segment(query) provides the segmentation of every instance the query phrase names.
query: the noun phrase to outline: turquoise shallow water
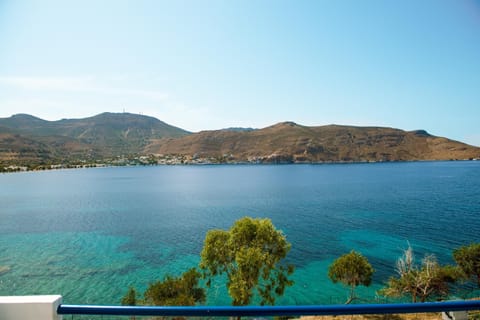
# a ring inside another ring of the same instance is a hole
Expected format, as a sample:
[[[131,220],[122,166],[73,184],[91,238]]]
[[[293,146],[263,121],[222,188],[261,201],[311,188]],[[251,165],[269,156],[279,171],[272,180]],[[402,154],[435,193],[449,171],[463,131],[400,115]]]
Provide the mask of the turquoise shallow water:
[[[0,175],[0,266],[8,266],[11,270],[0,275],[0,295],[29,294],[63,294],[65,303],[86,304],[117,304],[130,284],[142,290],[151,282],[161,278],[168,273],[176,275],[197,264],[205,233],[211,228],[227,228],[237,219],[246,215],[271,218],[275,225],[285,233],[292,246],[289,258],[297,267],[294,277],[296,283],[276,303],[294,304],[343,303],[348,291],[340,285],[334,285],[327,278],[328,265],[338,256],[353,249],[360,251],[368,258],[376,270],[373,286],[358,291],[369,300],[393,272],[395,260],[410,241],[419,259],[426,253],[435,253],[442,263],[452,263],[451,251],[461,245],[480,241],[480,162],[426,162],[331,165],[130,167],[21,173]],[[227,305],[230,301],[220,279],[208,293],[208,304]]]

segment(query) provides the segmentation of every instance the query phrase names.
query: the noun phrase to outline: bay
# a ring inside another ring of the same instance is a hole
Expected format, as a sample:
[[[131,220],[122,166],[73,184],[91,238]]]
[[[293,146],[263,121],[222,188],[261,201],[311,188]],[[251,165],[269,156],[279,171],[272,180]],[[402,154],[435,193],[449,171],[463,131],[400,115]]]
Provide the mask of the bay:
[[[366,255],[376,270],[372,287],[360,289],[360,295],[368,299],[375,299],[375,293],[394,272],[394,262],[410,242],[419,261],[425,253],[434,253],[442,263],[452,263],[451,251],[462,245],[480,241],[480,161],[460,162],[432,162],[302,165],[243,165],[124,167],[0,174],[0,265],[9,267],[0,276],[0,295],[62,294],[66,303],[83,304],[118,304],[130,284],[142,291],[148,284],[169,274],[178,275],[197,264],[206,232],[215,228],[227,229],[239,218],[246,216],[270,218],[278,229],[282,230],[293,245],[288,260],[296,266],[295,283],[276,304],[301,304],[344,303],[348,290],[332,283],[327,278],[328,265],[337,257],[353,249]],[[208,305],[227,305],[231,302],[221,279],[208,292]]]

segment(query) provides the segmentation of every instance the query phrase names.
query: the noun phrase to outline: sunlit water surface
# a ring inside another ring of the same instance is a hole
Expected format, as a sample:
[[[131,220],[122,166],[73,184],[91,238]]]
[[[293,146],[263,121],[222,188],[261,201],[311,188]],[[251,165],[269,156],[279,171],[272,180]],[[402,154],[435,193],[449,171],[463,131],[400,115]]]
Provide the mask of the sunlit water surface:
[[[213,228],[227,229],[237,219],[244,216],[271,218],[276,227],[282,230],[293,245],[288,260],[296,266],[294,286],[287,289],[285,295],[277,300],[277,304],[305,304],[342,303],[349,291],[340,285],[331,284],[327,276],[328,265],[338,256],[354,249],[365,255],[376,270],[373,284],[368,288],[361,288],[359,294],[367,299],[375,298],[375,293],[394,272],[394,262],[410,242],[419,261],[425,253],[434,253],[442,263],[453,263],[450,252],[459,246],[480,241],[480,162],[425,162],[421,163],[378,163],[374,164],[247,166],[241,165],[128,167],[35,172],[0,175],[0,265],[10,269],[0,274],[0,295],[62,294],[66,303],[85,304],[118,304],[129,286],[133,285],[142,292],[150,282],[163,278],[167,274],[177,275],[197,264],[206,232]],[[220,279],[208,292],[208,304],[227,305],[231,302],[223,283]]]

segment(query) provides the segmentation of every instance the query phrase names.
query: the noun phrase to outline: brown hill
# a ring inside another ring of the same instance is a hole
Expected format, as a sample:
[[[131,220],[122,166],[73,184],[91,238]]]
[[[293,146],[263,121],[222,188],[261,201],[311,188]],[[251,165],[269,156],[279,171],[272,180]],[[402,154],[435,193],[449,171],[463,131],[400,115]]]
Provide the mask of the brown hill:
[[[171,154],[205,158],[211,157],[218,158],[227,158],[232,161],[267,162],[275,163],[328,162],[396,161],[469,159],[480,158],[480,148],[444,138],[433,136],[422,130],[407,132],[399,129],[375,127],[358,127],[333,125],[313,127],[302,126],[292,122],[284,122],[263,129],[242,131],[230,130],[204,131],[174,139],[167,138],[155,140],[145,149],[145,153],[170,155]]]
[[[157,154],[181,156],[180,163],[185,157],[193,160],[206,158],[208,163],[214,157],[214,161],[268,163],[294,163],[395,161],[469,159],[480,158],[480,148],[471,146],[444,138],[433,136],[422,130],[408,132],[391,128],[342,126],[336,125],[309,127],[290,122],[285,122],[261,129],[232,128],[213,131],[205,131],[193,134],[151,117],[124,113],[118,114],[104,113],[93,117],[81,119],[67,119],[56,121],[47,121],[28,115],[21,114],[6,118],[0,118],[0,165],[58,163],[99,160],[120,156]]]

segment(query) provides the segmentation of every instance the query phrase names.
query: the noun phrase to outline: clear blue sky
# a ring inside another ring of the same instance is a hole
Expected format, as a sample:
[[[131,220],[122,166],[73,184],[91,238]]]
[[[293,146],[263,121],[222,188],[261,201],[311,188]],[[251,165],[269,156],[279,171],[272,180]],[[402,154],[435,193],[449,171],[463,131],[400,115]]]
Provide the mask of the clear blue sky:
[[[300,0],[142,1],[18,1],[0,0],[0,118],[17,113],[29,113],[48,120],[91,116],[104,111],[142,113],[192,131],[238,126],[259,128],[286,120],[308,125],[340,124],[389,126],[407,130],[424,129],[432,133],[480,146],[480,0],[359,0],[304,1]]]

